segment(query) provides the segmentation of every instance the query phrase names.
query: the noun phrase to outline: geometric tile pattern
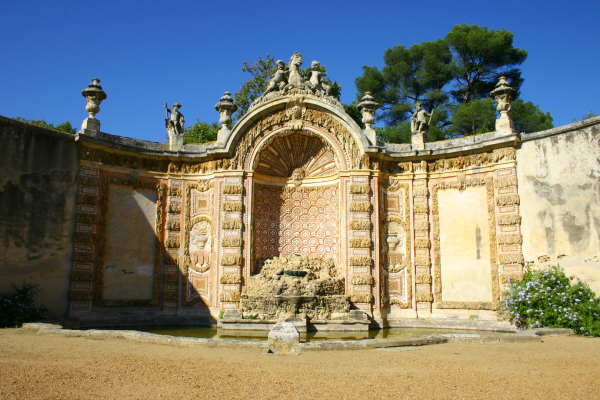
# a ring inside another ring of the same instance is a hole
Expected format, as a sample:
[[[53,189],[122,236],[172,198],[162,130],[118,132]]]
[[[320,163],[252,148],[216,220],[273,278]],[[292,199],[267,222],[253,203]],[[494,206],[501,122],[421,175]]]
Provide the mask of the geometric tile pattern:
[[[307,187],[297,188],[256,185],[255,211],[254,218],[255,260],[263,260],[282,255],[298,255],[323,258],[330,258],[337,262],[339,241],[338,234],[338,190],[337,185],[311,188]]]

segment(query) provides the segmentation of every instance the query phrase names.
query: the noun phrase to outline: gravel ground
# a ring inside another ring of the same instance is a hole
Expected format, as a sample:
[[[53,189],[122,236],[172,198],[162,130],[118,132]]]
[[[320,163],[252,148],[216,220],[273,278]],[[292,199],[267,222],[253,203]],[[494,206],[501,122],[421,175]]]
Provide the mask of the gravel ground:
[[[0,329],[0,399],[199,399],[209,398],[230,399],[293,399],[436,398],[526,399],[583,398],[600,398],[600,339],[576,337],[544,337],[542,343],[493,344],[458,343],[380,350],[328,351],[305,352],[299,356],[262,355],[259,348],[187,348],[141,343],[120,339],[106,339],[74,338],[36,335],[35,331],[23,329]]]

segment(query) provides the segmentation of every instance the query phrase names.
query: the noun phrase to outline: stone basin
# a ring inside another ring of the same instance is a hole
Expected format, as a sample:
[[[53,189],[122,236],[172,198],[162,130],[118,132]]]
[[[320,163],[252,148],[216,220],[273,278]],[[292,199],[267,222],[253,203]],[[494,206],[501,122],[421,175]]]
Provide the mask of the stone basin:
[[[307,271],[295,270],[284,270],[283,272],[285,275],[297,277],[303,277],[307,275]]]

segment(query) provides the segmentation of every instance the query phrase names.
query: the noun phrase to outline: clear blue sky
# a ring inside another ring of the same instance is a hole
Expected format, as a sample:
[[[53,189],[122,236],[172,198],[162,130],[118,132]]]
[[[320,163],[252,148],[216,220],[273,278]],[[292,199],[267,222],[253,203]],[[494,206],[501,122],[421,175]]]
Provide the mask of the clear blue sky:
[[[266,53],[287,61],[294,51],[301,52],[306,64],[315,59],[325,65],[330,77],[342,85],[342,101],[349,102],[356,96],[354,79],[361,74],[363,65],[382,67],[384,50],[399,44],[407,46],[443,37],[457,24],[475,24],[493,29],[504,28],[514,33],[514,45],[528,51],[529,55],[522,67],[524,82],[520,98],[538,105],[553,116],[555,126],[564,125],[590,111],[600,114],[600,1],[389,1],[300,2],[220,1],[16,1],[5,0],[2,4],[2,22],[0,26],[0,115],[11,117],[19,115],[29,119],[45,119],[55,125],[69,119],[78,130],[87,113],[81,91],[97,76],[109,98],[102,103],[99,115],[103,132],[153,141],[165,141],[164,102],[180,102],[188,126],[196,120],[211,121],[219,119],[213,107],[225,90],[233,92],[250,76],[241,72],[242,61],[252,62]]]

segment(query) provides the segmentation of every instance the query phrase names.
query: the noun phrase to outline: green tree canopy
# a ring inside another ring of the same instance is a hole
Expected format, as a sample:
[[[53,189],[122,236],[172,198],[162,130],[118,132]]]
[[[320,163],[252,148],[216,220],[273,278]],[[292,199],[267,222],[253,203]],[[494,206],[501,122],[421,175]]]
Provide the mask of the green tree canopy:
[[[54,124],[48,123],[45,119],[35,120],[29,120],[19,116],[12,118],[15,120],[27,123],[41,127],[55,130],[71,134],[75,134],[76,132],[75,128],[72,127],[70,121],[66,121],[56,126]]]
[[[489,96],[489,92],[493,90],[500,76],[505,76],[510,79],[511,85],[518,93],[523,81],[519,67],[527,57],[527,51],[513,47],[513,33],[503,29],[497,31],[475,25],[463,25],[454,26],[451,32],[447,34],[445,40],[452,50],[453,56],[453,75],[455,79],[452,95],[458,102],[467,102],[473,99],[481,99]]]
[[[449,131],[451,137],[456,137],[472,135],[494,131],[495,127],[496,112],[496,108],[491,98],[486,98],[479,100],[475,99],[469,102],[463,103],[457,106],[455,111],[452,116],[452,124]]]
[[[217,140],[217,133],[220,128],[219,124],[215,122],[208,124],[206,122],[202,122],[197,118],[195,123],[191,126],[184,129],[184,144],[200,144],[215,141]]]
[[[415,102],[421,102],[426,110],[430,110],[447,102],[448,94],[444,89],[452,78],[452,55],[446,42],[440,39],[434,42],[427,42],[420,44],[416,44],[407,49],[405,46],[399,45],[385,51],[384,56],[385,65],[381,71],[376,67],[363,66],[363,75],[355,79],[355,83],[359,93],[358,99],[362,98],[365,92],[369,91],[381,106],[382,119],[392,126],[410,118]]]
[[[518,99],[512,102],[509,114],[515,125],[515,129],[519,132],[531,133],[553,128],[553,119],[549,112],[544,113],[539,107],[531,102],[525,102],[520,99]]]
[[[527,51],[513,47],[513,34],[505,29],[495,31],[475,25],[457,25],[443,39],[413,45],[409,48],[399,45],[384,51],[384,67],[380,70],[376,67],[364,66],[362,75],[355,79],[359,100],[368,90],[381,105],[376,119],[385,123],[384,128],[378,128],[379,139],[389,142],[410,143],[411,135],[409,121],[415,109],[415,103],[419,102],[428,113],[434,112],[427,136],[428,142],[487,132],[494,130],[497,113],[490,95],[500,76],[506,76],[518,95],[523,81],[519,67],[527,57]],[[513,108],[509,114],[520,131],[532,132],[552,128],[552,118],[534,105],[517,99],[513,101]]]

